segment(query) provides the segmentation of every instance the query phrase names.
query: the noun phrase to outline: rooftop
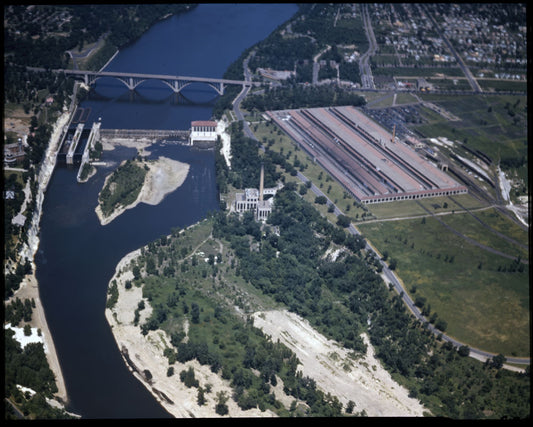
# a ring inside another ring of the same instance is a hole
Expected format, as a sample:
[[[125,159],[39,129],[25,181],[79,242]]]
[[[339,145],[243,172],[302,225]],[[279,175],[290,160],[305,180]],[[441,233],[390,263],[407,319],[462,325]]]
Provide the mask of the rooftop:
[[[201,120],[197,121],[193,121],[191,122],[191,126],[200,126],[215,127],[217,126],[217,122],[213,121],[204,120]]]

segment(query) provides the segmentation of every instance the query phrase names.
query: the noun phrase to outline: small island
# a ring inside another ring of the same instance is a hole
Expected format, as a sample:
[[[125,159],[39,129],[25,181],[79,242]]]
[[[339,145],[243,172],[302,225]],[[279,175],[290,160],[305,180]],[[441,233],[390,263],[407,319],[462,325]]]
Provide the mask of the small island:
[[[159,204],[166,195],[174,191],[182,185],[188,175],[189,165],[178,161],[163,157],[153,160],[128,160],[124,162],[111,174],[106,178],[103,188],[98,197],[98,205],[95,210],[101,225],[107,225],[125,211],[136,206],[141,202],[153,205]]]

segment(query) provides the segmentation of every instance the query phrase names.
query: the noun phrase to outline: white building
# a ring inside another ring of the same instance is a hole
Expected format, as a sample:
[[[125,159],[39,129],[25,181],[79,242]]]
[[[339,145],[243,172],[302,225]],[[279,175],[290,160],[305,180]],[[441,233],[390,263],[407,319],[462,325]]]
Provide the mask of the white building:
[[[254,212],[256,220],[266,221],[266,220],[271,212],[274,201],[274,197],[264,200],[264,195],[270,195],[275,196],[276,192],[279,190],[280,186],[272,188],[264,188],[263,184],[264,180],[264,169],[262,165],[261,169],[260,180],[260,186],[259,190],[255,188],[249,188],[245,189],[244,193],[238,193],[236,194],[234,207],[236,212],[241,213],[248,211]]]
[[[214,121],[191,121],[191,129],[189,139],[189,144],[192,145],[200,143],[206,145],[214,145],[217,140],[217,123]]]

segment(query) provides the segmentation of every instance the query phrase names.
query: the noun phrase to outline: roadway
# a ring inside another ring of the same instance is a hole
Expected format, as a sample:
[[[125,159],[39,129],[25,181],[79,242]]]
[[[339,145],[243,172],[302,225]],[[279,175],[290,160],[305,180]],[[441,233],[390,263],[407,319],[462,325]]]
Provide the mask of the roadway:
[[[81,76],[111,77],[120,78],[148,79],[169,80],[180,80],[192,82],[207,82],[229,84],[243,85],[247,84],[251,85],[255,83],[237,80],[226,79],[206,77],[185,76],[156,74],[135,73],[119,72],[113,72],[99,71],[99,72],[75,70],[67,70],[59,69],[52,72],[62,72],[66,74]]]
[[[233,110],[237,120],[243,122],[243,129],[246,136],[257,141],[258,141],[254,134],[249,127],[248,121],[244,119],[244,117],[240,109],[240,105],[242,101],[247,95],[250,89],[250,85],[243,85],[242,89],[233,102]],[[251,83],[252,77],[251,72],[248,66],[249,60],[253,56],[255,52],[251,52],[249,56],[243,61],[243,68],[245,81],[248,83]]]
[[[468,80],[470,85],[475,93],[479,93],[483,92],[481,88],[468,67],[463,60],[444,33],[441,31],[440,27],[434,18],[425,5],[421,5],[424,9],[424,11],[431,21],[434,27],[453,55],[456,59],[461,69],[465,75]]]
[[[56,73],[62,73],[66,75],[70,75],[76,77],[83,77],[88,85],[90,82],[90,77],[97,78],[106,77],[115,78],[125,82],[130,79],[141,81],[148,80],[159,80],[165,82],[182,82],[193,83],[197,82],[202,83],[227,85],[258,86],[263,83],[257,82],[252,82],[251,79],[245,81],[228,79],[207,77],[185,76],[174,75],[152,74],[138,73],[120,72],[92,71],[74,70],[60,69],[48,70],[44,68],[36,67],[26,67],[27,71],[42,72],[50,71]]]
[[[382,260],[380,255],[365,238],[365,250],[371,252],[379,261],[382,267],[382,275],[394,288],[414,316],[434,334],[441,337],[443,341],[449,342],[457,348],[464,346],[469,347],[469,356],[482,361],[493,358],[496,354],[472,347],[467,344],[463,343],[435,328],[421,313],[403,287],[396,273]],[[250,129],[239,107],[242,100],[248,92],[249,88],[245,86],[241,92],[233,102],[233,109],[237,120],[243,121],[243,129],[246,136],[253,139],[259,143],[262,151],[264,151],[264,146],[262,146]],[[316,196],[321,196],[325,197],[328,203],[334,206],[334,211],[335,217],[344,214],[321,190],[312,183],[310,189]],[[530,358],[505,357],[507,363],[522,365],[530,365]],[[347,230],[353,235],[363,236],[351,222]],[[251,78],[247,59],[243,62],[245,79]],[[310,180],[298,170],[297,175],[299,180],[305,183]],[[504,365],[508,369],[514,369],[511,367]]]
[[[375,86],[369,62],[370,57],[376,52],[377,47],[377,43],[374,34],[371,22],[366,4],[362,4],[362,15],[365,31],[368,39],[369,45],[368,49],[360,58],[359,65],[361,77],[361,84],[362,88],[369,89],[375,89]]]

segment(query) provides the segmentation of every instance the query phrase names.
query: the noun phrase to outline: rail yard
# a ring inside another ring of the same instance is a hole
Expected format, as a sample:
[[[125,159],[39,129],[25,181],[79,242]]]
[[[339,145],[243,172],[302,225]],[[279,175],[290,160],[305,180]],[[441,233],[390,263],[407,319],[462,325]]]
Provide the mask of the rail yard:
[[[323,167],[363,204],[388,202],[400,200],[411,200],[427,197],[463,194],[467,192],[466,186],[459,184],[447,174],[445,164],[435,165],[416,152],[417,141],[412,138],[405,141],[388,132],[357,109],[351,106],[338,107],[269,111],[268,116],[319,163]]]

